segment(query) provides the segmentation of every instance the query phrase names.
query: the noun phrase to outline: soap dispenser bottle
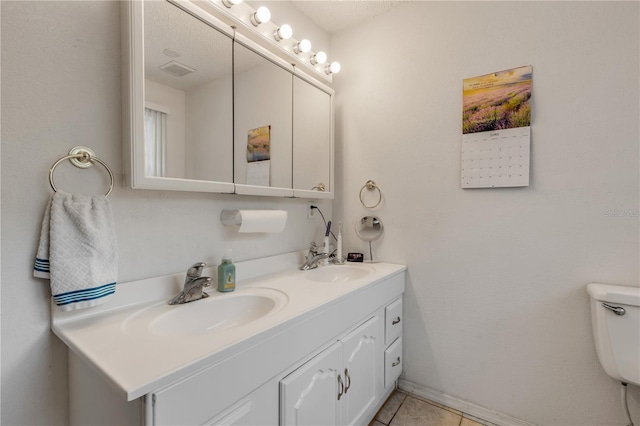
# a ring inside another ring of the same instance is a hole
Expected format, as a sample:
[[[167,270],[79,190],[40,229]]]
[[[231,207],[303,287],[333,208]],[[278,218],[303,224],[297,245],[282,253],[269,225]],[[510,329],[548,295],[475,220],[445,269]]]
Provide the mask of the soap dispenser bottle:
[[[235,266],[232,262],[231,255],[231,250],[229,249],[223,257],[221,262],[218,267],[217,282],[217,290],[220,292],[230,292],[235,290],[236,281],[235,276]]]

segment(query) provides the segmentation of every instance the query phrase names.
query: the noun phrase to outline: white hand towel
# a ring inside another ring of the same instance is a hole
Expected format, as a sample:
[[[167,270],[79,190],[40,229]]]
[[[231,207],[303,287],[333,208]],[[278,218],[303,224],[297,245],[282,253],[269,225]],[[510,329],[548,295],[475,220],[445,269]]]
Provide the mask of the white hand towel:
[[[116,285],[118,252],[112,213],[108,202],[104,196],[73,195],[58,191],[53,196],[46,209],[34,269],[34,277],[49,278],[54,301],[61,310],[66,311],[94,306],[104,303],[114,295]]]

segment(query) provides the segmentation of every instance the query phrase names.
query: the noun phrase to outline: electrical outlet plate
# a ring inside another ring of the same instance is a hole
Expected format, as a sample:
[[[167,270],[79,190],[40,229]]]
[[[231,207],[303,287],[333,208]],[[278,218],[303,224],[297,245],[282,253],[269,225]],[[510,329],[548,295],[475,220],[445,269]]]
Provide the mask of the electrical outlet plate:
[[[315,218],[316,216],[315,209],[311,207],[314,205],[313,202],[308,202],[307,205],[307,218],[310,219],[310,220]]]

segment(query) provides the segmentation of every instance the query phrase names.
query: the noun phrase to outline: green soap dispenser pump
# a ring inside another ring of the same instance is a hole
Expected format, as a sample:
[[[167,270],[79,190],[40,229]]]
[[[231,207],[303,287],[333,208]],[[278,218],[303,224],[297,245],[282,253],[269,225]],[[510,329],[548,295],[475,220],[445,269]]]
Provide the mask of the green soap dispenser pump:
[[[235,266],[232,262],[231,257],[231,251],[232,250],[228,249],[223,257],[221,262],[218,267],[217,282],[217,290],[220,292],[230,292],[235,290],[236,283],[235,274]]]

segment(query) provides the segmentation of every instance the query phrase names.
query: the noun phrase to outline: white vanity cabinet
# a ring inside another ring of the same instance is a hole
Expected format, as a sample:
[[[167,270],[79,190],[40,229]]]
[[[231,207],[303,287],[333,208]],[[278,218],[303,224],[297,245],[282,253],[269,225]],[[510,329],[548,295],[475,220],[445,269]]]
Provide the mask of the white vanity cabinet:
[[[364,417],[378,401],[380,390],[378,379],[381,373],[379,360],[382,354],[380,350],[382,336],[379,316],[376,315],[336,342],[286,377],[280,383],[281,424],[286,425],[351,425],[366,423],[369,419]]]
[[[321,283],[305,280],[302,273],[273,275],[261,285],[258,281],[236,291],[249,291],[252,286],[269,285],[288,295],[290,304],[269,319],[263,331],[251,334],[212,352],[197,352],[199,345],[216,345],[219,338],[208,336],[169,340],[156,336],[133,338],[122,333],[123,326],[140,307],[122,308],[75,320],[67,315],[54,319],[53,331],[71,348],[69,359],[70,419],[72,425],[108,424],[131,425],[350,425],[367,424],[393,390],[395,382],[403,367],[400,362],[392,366],[402,350],[400,322],[405,281],[404,267],[390,264],[377,264],[370,281],[359,283]],[[172,357],[184,359],[178,365],[166,361]],[[140,287],[137,292],[147,295],[148,287]]]

